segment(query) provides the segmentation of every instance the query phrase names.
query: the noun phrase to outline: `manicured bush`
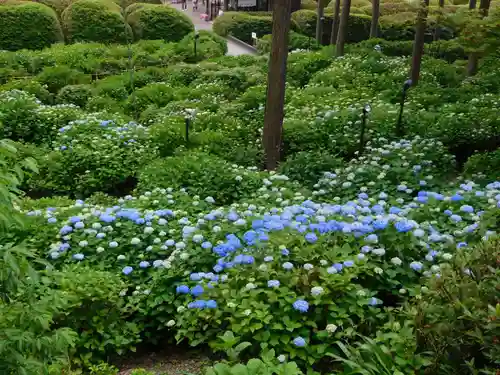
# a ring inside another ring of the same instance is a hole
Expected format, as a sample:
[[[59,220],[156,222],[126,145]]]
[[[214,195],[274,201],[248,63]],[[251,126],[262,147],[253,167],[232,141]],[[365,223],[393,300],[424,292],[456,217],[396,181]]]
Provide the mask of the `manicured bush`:
[[[487,181],[494,181],[500,179],[500,149],[490,152],[484,153],[480,153],[472,155],[467,161],[464,166],[464,169],[468,176],[478,178],[477,174],[482,174],[481,179]]]
[[[216,18],[213,24],[213,29],[215,33],[224,37],[230,35],[249,44],[253,43],[252,37],[252,32],[256,33],[258,37],[272,33],[272,18],[269,16],[260,16],[237,12],[227,12]]]
[[[56,98],[56,102],[63,104],[73,104],[84,108],[89,100],[93,94],[91,86],[87,85],[80,84],[78,85],[72,85],[64,86],[59,92]]]
[[[321,47],[315,42],[317,41],[309,36],[307,36],[290,30],[289,37],[289,41],[288,45],[289,51],[298,50],[296,49],[305,50],[316,50]],[[271,48],[271,43],[272,35],[268,34],[257,40],[257,47],[258,51],[262,54],[269,53]]]
[[[368,39],[371,21],[371,17],[359,14],[354,14],[349,17],[347,37],[346,42],[350,43],[357,42]],[[315,37],[317,14],[316,12],[309,10],[300,10],[292,14],[292,21],[295,25],[297,31],[308,36]],[[330,39],[331,30],[333,21],[333,14],[325,14],[325,18],[323,26],[323,37],[322,39],[323,43],[328,44]]]
[[[41,49],[49,46],[54,43],[62,42],[63,38],[60,24],[54,11],[48,7],[42,4],[27,2],[20,2],[16,5],[4,5],[0,4],[0,50],[9,50],[13,51],[21,49]]]
[[[61,65],[62,66],[48,67],[44,68],[41,73],[37,75],[36,80],[47,87],[50,93],[57,94],[59,90],[68,85],[72,85],[88,83],[90,82],[90,76],[85,74],[80,71]]]
[[[200,152],[194,152],[157,160],[143,168],[139,175],[138,190],[143,192],[157,188],[173,188],[177,189],[184,188],[192,194],[197,195],[204,199],[210,196],[214,199],[216,204],[221,205],[228,204],[251,195],[261,184],[261,179],[258,173],[249,171],[242,168],[234,168],[223,159]]]
[[[124,43],[130,40],[131,35],[131,31],[120,12],[119,6],[114,3],[103,0],[78,0],[66,8],[61,16],[65,35],[67,42],[71,43],[80,42],[88,42],[92,41],[106,43]]]
[[[162,39],[168,42],[175,42],[179,41],[185,36],[194,30],[194,26],[191,20],[183,13],[171,7],[160,5],[152,5],[148,4],[143,7],[137,9],[128,15],[127,20],[132,28],[135,40],[146,39]]]
[[[201,30],[197,39],[196,46],[196,57],[194,53],[195,33],[191,33],[184,37],[175,47],[175,53],[179,56],[181,60],[190,63],[197,62],[211,58],[223,56],[227,53],[227,42],[221,37],[209,31]]]
[[[143,8],[148,3],[139,2],[141,3],[135,2],[133,2],[125,8],[124,13],[124,15],[127,19],[128,17],[128,16],[137,10]]]
[[[38,2],[43,4],[51,8],[55,11],[57,15],[61,15],[62,13],[66,8],[66,7],[70,5],[74,0],[39,0]]]
[[[298,153],[292,155],[279,165],[279,172],[294,180],[300,181],[310,188],[312,188],[323,175],[326,172],[334,171],[336,169],[342,166],[343,160],[327,152],[319,150],[319,151],[298,152]]]
[[[118,0],[118,1],[122,8],[127,8],[134,4],[162,4],[162,1],[160,0],[138,0],[140,1],[132,0]]]

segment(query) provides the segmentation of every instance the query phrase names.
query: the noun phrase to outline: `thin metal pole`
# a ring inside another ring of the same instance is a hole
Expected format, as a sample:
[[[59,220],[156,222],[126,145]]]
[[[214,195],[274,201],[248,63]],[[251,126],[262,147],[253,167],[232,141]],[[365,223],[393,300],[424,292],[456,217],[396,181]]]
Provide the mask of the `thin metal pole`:
[[[402,124],[403,115],[404,107],[405,102],[408,89],[412,86],[412,80],[406,80],[403,86],[401,101],[400,104],[400,112],[398,117],[398,121],[396,127],[396,133],[399,137],[404,135],[404,130]]]

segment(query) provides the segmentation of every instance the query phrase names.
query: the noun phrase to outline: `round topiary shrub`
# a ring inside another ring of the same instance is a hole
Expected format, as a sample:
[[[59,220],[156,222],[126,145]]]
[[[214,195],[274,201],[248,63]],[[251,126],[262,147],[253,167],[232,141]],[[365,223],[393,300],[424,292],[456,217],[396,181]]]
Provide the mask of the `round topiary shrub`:
[[[127,19],[129,15],[133,13],[139,9],[143,8],[146,4],[147,3],[132,3],[125,8],[124,13],[124,15]]]
[[[239,12],[226,12],[221,16],[217,17],[213,24],[213,31],[219,35],[224,37],[230,35],[249,44],[252,43],[252,32],[256,33],[258,37],[262,37],[264,35],[271,34],[272,30],[272,17],[267,15],[256,15]]]
[[[63,37],[60,24],[54,11],[48,7],[42,4],[26,2],[20,2],[13,5],[6,4],[0,6],[0,50],[41,49],[50,46],[51,44],[63,41]]]
[[[196,42],[196,57],[194,54],[195,33],[191,33],[184,37],[176,46],[175,50],[177,55],[182,56],[182,60],[186,62],[193,63],[212,58],[224,56],[227,51],[227,42],[221,37],[209,31],[201,30],[199,33],[198,39]]]
[[[191,20],[183,13],[171,7],[160,5],[144,4],[146,5],[129,14],[127,20],[132,28],[135,40],[146,39],[162,39],[169,42],[175,42],[179,41],[185,36],[194,30],[194,26]]]
[[[131,36],[131,32],[130,27],[126,23],[120,12],[120,7],[115,3],[109,1],[89,0],[78,0],[66,8],[62,14],[63,27],[66,39],[68,43],[93,41],[107,43],[124,43],[130,40]]]
[[[91,86],[82,84],[80,85],[68,85],[62,88],[59,92],[57,96],[57,103],[64,104],[73,104],[83,108],[85,107],[88,101],[93,95]]]
[[[36,78],[37,81],[46,86],[48,91],[52,93],[57,94],[59,90],[68,85],[82,84],[90,82],[90,76],[78,70],[69,67],[64,65],[49,67],[44,68],[40,74]]]
[[[121,0],[117,2],[121,5],[121,7],[124,9],[134,4],[162,4],[161,0],[137,0],[139,1],[133,0]]]
[[[52,9],[59,15],[74,1],[72,0],[37,0],[38,3],[41,3],[51,8]]]

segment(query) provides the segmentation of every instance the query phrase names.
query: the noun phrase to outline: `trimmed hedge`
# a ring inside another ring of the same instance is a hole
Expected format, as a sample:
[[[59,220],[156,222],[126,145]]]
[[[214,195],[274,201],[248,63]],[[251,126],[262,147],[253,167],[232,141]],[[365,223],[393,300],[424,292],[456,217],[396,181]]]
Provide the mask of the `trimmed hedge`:
[[[371,21],[371,17],[360,14],[353,14],[349,17],[347,38],[346,42],[350,43],[359,42],[363,40],[368,39],[370,30]],[[292,14],[292,21],[296,30],[302,34],[313,37],[315,37],[317,15],[315,11],[307,10],[300,10]],[[325,19],[323,27],[323,33],[322,42],[326,44],[329,43],[333,20],[333,14],[325,14]]]
[[[158,4],[156,5],[162,4],[161,0],[138,0],[140,1],[132,0],[120,0],[119,3],[123,9],[124,9],[134,4]]]
[[[78,0],[67,7],[62,14],[63,27],[66,39],[68,43],[95,41],[105,43],[126,43],[131,37],[130,27],[126,23],[120,12],[120,7],[115,3],[105,0]]]
[[[224,56],[227,52],[227,44],[226,40],[212,32],[204,30],[200,30],[197,42],[197,52],[195,57],[194,52],[194,43],[195,33],[191,33],[184,37],[175,47],[175,52],[184,62],[193,63],[212,58]]]
[[[316,40],[308,36],[303,35],[293,31],[290,31],[289,38],[288,47],[289,51],[298,50],[316,50],[321,47],[316,43]],[[271,48],[271,39],[273,35],[269,34],[257,40],[257,48],[258,52],[262,54],[269,53]]]
[[[250,44],[253,42],[251,36],[252,32],[257,33],[258,38],[271,33],[272,31],[272,17],[270,16],[252,15],[247,13],[237,12],[227,12],[216,18],[213,24],[213,29],[215,33],[225,37],[229,35],[233,36],[238,39]]]
[[[135,40],[144,39],[162,39],[169,42],[177,42],[194,30],[194,26],[191,20],[183,13],[171,7],[160,5],[146,4],[128,15],[127,20],[132,28]]]
[[[124,9],[124,15],[127,19],[129,15],[133,13],[137,10],[142,8],[147,5],[145,4],[147,3],[133,3],[129,5]]]
[[[63,42],[63,37],[60,24],[56,14],[53,10],[43,4],[26,2],[15,5],[0,5],[0,50],[41,49],[49,46],[54,43]]]
[[[54,10],[57,14],[57,15],[61,15],[64,10],[74,1],[72,0],[38,0],[37,2],[45,5],[49,7]]]

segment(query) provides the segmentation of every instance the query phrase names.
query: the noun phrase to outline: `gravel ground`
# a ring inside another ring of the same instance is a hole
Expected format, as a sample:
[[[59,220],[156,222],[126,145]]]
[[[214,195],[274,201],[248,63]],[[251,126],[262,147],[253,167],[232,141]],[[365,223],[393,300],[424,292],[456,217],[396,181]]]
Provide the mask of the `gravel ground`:
[[[204,353],[197,351],[188,351],[177,348],[168,347],[161,351],[138,356],[138,357],[125,361],[119,366],[120,370],[119,375],[129,375],[133,369],[142,368],[158,375],[197,375],[201,374],[202,369],[211,364],[211,360]]]

